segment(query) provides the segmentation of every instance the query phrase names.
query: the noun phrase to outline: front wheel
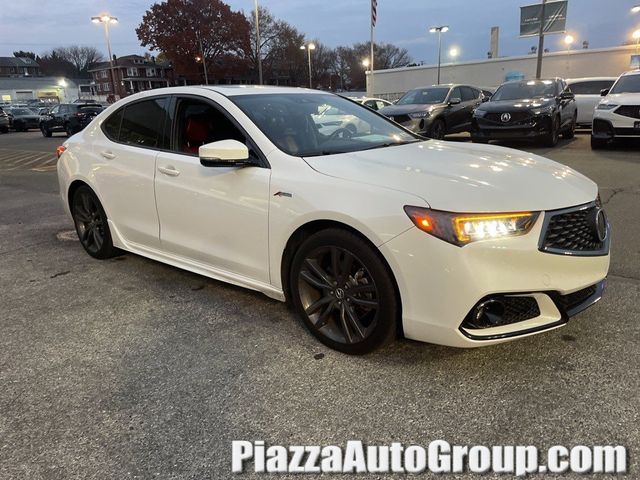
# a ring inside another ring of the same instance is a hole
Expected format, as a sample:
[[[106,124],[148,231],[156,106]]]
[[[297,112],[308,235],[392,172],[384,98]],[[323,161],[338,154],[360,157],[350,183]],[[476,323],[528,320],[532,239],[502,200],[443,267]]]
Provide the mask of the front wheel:
[[[446,134],[446,127],[445,122],[441,119],[436,119],[432,125],[429,131],[428,136],[434,139],[443,140]]]
[[[43,136],[44,137],[50,137],[52,136],[52,132],[44,125],[41,125],[40,129]]]
[[[76,191],[73,196],[71,207],[71,212],[80,242],[87,253],[91,256],[98,259],[106,259],[116,256],[119,252],[113,245],[106,214],[97,197],[93,191],[87,186],[81,186]]]
[[[573,116],[572,122],[567,130],[563,134],[563,138],[566,139],[571,139],[575,137],[575,133],[577,122],[577,113]]]
[[[353,233],[337,229],[329,229],[317,233],[305,240],[296,253],[291,264],[290,277],[291,300],[305,327],[325,345],[348,354],[362,354],[370,352],[392,340],[396,332],[398,309],[395,287],[390,272],[378,255],[370,245]]]
[[[544,146],[548,147],[552,147],[556,146],[559,140],[560,123],[559,119],[556,115],[552,120],[550,130],[550,132],[544,136],[542,142]]]
[[[74,130],[68,122],[64,127],[67,137],[71,137],[75,132]]]

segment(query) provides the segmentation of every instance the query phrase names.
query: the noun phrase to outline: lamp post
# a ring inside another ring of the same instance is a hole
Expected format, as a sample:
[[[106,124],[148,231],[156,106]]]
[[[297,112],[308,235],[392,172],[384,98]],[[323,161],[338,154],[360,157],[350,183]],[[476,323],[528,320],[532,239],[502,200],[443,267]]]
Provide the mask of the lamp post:
[[[208,75],[205,57],[205,53],[203,49],[203,46],[201,38],[199,32],[196,32],[196,37],[199,44],[199,47],[201,55],[195,58],[198,63],[201,60],[203,64],[204,74],[205,84],[208,85]]]
[[[311,43],[310,43],[306,45],[303,45],[299,48],[302,50],[307,50],[308,56],[308,61],[309,83],[309,88],[313,88],[312,81],[312,72],[311,55],[311,51],[316,49],[314,48],[316,48],[315,44]]]
[[[438,57],[437,80],[437,84],[440,84],[441,57],[442,39],[442,33],[446,33],[449,29],[449,27],[445,25],[441,26],[434,26],[429,29],[429,33],[438,33]]]
[[[92,23],[98,24],[102,23],[104,27],[105,37],[107,45],[108,53],[109,57],[110,73],[113,95],[115,96],[117,94],[115,81],[113,69],[113,58],[110,41],[109,25],[118,23],[118,19],[108,14],[103,14],[91,17]]]
[[[259,84],[262,85],[263,83],[263,76],[261,56],[261,44],[259,24],[259,15],[258,0],[254,0],[255,9],[256,41],[256,46],[255,44],[258,66],[259,80]]]
[[[632,34],[632,38],[636,40],[636,52],[637,54],[640,50],[640,29],[635,31]]]
[[[567,58],[566,56],[567,71],[569,74],[570,70],[570,58],[569,58],[571,46],[575,40],[573,36],[569,34],[565,36],[563,40],[567,48]]]

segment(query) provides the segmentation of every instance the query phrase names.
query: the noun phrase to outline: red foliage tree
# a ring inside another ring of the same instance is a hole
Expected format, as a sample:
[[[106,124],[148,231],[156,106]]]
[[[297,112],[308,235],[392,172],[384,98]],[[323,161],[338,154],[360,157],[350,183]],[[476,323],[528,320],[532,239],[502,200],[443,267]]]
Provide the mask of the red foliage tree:
[[[141,23],[136,30],[141,45],[150,49],[163,52],[173,63],[177,73],[191,80],[201,81],[202,64],[195,59],[204,54],[210,81],[223,79],[229,69],[220,67],[230,61],[238,62],[236,66],[246,64],[246,59],[251,50],[250,41],[250,26],[245,16],[240,12],[233,12],[229,5],[219,0],[169,0],[154,4],[145,14]]]

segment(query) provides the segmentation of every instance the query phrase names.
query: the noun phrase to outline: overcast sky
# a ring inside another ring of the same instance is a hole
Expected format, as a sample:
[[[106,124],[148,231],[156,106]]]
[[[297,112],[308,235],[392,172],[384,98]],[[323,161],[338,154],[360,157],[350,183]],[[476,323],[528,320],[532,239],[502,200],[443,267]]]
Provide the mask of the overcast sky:
[[[537,2],[531,0],[378,0],[378,25],[376,31],[376,40],[393,43],[407,48],[416,62],[433,63],[437,58],[436,35],[427,34],[427,26],[447,23],[452,29],[443,36],[446,51],[454,45],[460,49],[460,60],[484,59],[489,48],[489,31],[492,26],[500,26],[500,56],[525,54],[537,39],[518,39],[519,6]],[[89,22],[89,17],[105,11],[120,18],[120,24],[112,28],[112,48],[117,56],[142,52],[134,30],[153,0],[0,0],[0,56],[6,56],[19,49],[34,51],[39,54],[53,47],[74,44],[91,45],[106,51],[102,29]],[[259,0],[277,17],[286,20],[310,37],[332,46],[369,40],[370,0]],[[640,28],[640,14],[631,15],[630,10],[639,0],[569,0],[568,28],[576,39],[577,46],[581,46],[582,40],[589,40],[591,48],[617,46],[630,39],[632,30]],[[233,9],[248,12],[253,8],[253,0],[227,0]],[[548,36],[546,46],[552,50],[563,49],[560,35]]]

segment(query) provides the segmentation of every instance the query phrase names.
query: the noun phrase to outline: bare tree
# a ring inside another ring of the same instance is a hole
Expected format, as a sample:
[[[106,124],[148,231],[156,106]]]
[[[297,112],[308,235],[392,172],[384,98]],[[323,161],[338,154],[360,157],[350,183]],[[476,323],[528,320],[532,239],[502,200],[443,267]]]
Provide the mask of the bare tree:
[[[103,55],[95,47],[85,46],[73,45],[68,47],[61,47],[54,50],[59,57],[69,62],[75,67],[76,75],[81,76],[86,75],[88,70],[91,65],[104,60]]]

